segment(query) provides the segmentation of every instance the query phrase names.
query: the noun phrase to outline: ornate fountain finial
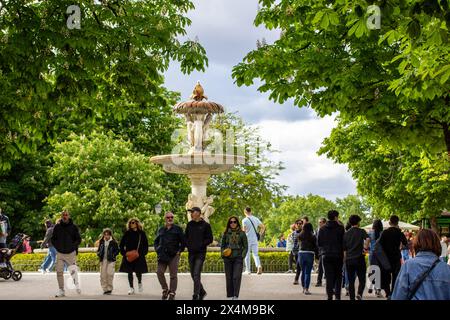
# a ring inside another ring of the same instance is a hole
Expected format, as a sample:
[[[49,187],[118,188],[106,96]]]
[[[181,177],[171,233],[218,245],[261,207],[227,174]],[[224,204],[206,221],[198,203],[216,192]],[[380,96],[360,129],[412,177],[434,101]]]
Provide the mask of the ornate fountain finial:
[[[204,95],[204,90],[199,81],[197,81],[197,83],[193,91],[193,93],[190,97],[190,99],[192,99],[196,101],[202,101],[203,99],[207,100],[208,99],[207,96]]]

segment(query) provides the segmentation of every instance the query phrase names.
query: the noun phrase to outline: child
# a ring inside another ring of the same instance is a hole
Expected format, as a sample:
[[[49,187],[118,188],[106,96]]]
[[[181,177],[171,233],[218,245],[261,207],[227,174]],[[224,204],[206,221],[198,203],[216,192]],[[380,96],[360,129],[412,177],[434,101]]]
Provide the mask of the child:
[[[101,285],[105,295],[111,295],[113,288],[113,282],[115,267],[116,258],[119,253],[119,247],[117,242],[114,238],[112,234],[112,230],[108,228],[103,230],[101,240],[100,238],[97,254],[100,260],[100,279]]]

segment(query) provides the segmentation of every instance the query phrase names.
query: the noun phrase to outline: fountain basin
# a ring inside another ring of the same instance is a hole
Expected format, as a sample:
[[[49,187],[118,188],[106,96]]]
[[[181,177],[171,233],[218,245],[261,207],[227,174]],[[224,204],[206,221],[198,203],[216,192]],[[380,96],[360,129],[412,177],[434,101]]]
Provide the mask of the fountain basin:
[[[216,154],[212,155],[207,153],[194,153],[190,154],[177,154],[157,156],[150,158],[151,163],[159,164],[163,166],[163,170],[169,173],[184,174],[190,175],[195,174],[205,174],[210,175],[215,174],[219,174],[230,171],[235,165],[245,164],[245,157],[241,156],[226,154]]]

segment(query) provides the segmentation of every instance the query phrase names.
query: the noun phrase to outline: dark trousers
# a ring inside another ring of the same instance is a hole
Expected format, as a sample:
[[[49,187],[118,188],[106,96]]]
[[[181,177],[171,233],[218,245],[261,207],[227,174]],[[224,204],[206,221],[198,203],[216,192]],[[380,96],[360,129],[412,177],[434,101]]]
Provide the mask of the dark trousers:
[[[334,293],[336,300],[340,300],[341,294],[342,273],[343,263],[343,258],[339,257],[335,258],[336,257],[329,257],[323,256],[323,265],[325,273],[326,279],[326,289],[328,300],[332,300]]]
[[[234,258],[232,259],[224,258],[224,266],[225,272],[226,282],[227,298],[234,297],[239,297],[242,276],[243,266],[243,257],[239,258]]]
[[[194,286],[194,295],[197,296],[205,293],[205,291],[201,282],[201,274],[206,255],[205,251],[200,253],[189,253],[188,259],[189,263],[191,276],[193,280]]]
[[[128,273],[128,277],[129,285],[132,289],[134,287],[133,282],[133,273]],[[136,276],[138,280],[139,285],[141,282],[142,284],[142,273],[140,273],[136,272]]]
[[[322,283],[323,276],[324,272],[323,265],[323,257],[321,256],[319,257],[318,266],[318,272],[317,283]]]
[[[172,258],[169,262],[162,262],[158,261],[157,274],[158,279],[163,291],[169,290],[165,276],[165,272],[168,266],[169,270],[170,278],[170,292],[171,292],[175,293],[177,288],[177,278],[178,268],[180,257],[180,255],[176,255],[176,256]]]
[[[291,250],[289,254],[288,265],[288,270],[293,270],[293,263],[295,262],[295,258],[294,255],[292,251]]]
[[[295,281],[298,281],[301,273],[301,266],[298,254],[298,251],[297,253],[293,253],[293,254],[295,258],[296,266],[296,270]]]
[[[384,289],[386,293],[386,296],[389,297],[394,289],[395,283],[401,267],[401,263],[400,261],[396,262],[390,261],[391,266],[391,270],[389,271],[381,270],[381,278],[382,286],[381,284],[382,289]]]
[[[349,292],[350,300],[355,300],[355,281],[358,276],[358,294],[362,297],[364,290],[366,282],[366,264],[364,256],[354,259],[350,259],[346,261],[346,266],[349,284]]]

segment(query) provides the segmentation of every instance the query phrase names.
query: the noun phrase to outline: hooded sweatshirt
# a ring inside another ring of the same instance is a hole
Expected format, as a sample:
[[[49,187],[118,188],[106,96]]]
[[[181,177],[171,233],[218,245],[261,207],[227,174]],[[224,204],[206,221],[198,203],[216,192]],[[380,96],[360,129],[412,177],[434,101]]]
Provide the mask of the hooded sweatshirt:
[[[345,231],[343,226],[336,221],[329,221],[322,227],[321,227],[318,233],[318,239],[317,239],[319,250],[321,255],[328,258],[343,258],[343,239]]]
[[[60,222],[55,225],[51,239],[53,245],[57,251],[64,254],[68,254],[78,250],[78,246],[80,245],[81,241],[81,237],[77,226],[73,222],[71,218],[66,224],[61,218]]]

